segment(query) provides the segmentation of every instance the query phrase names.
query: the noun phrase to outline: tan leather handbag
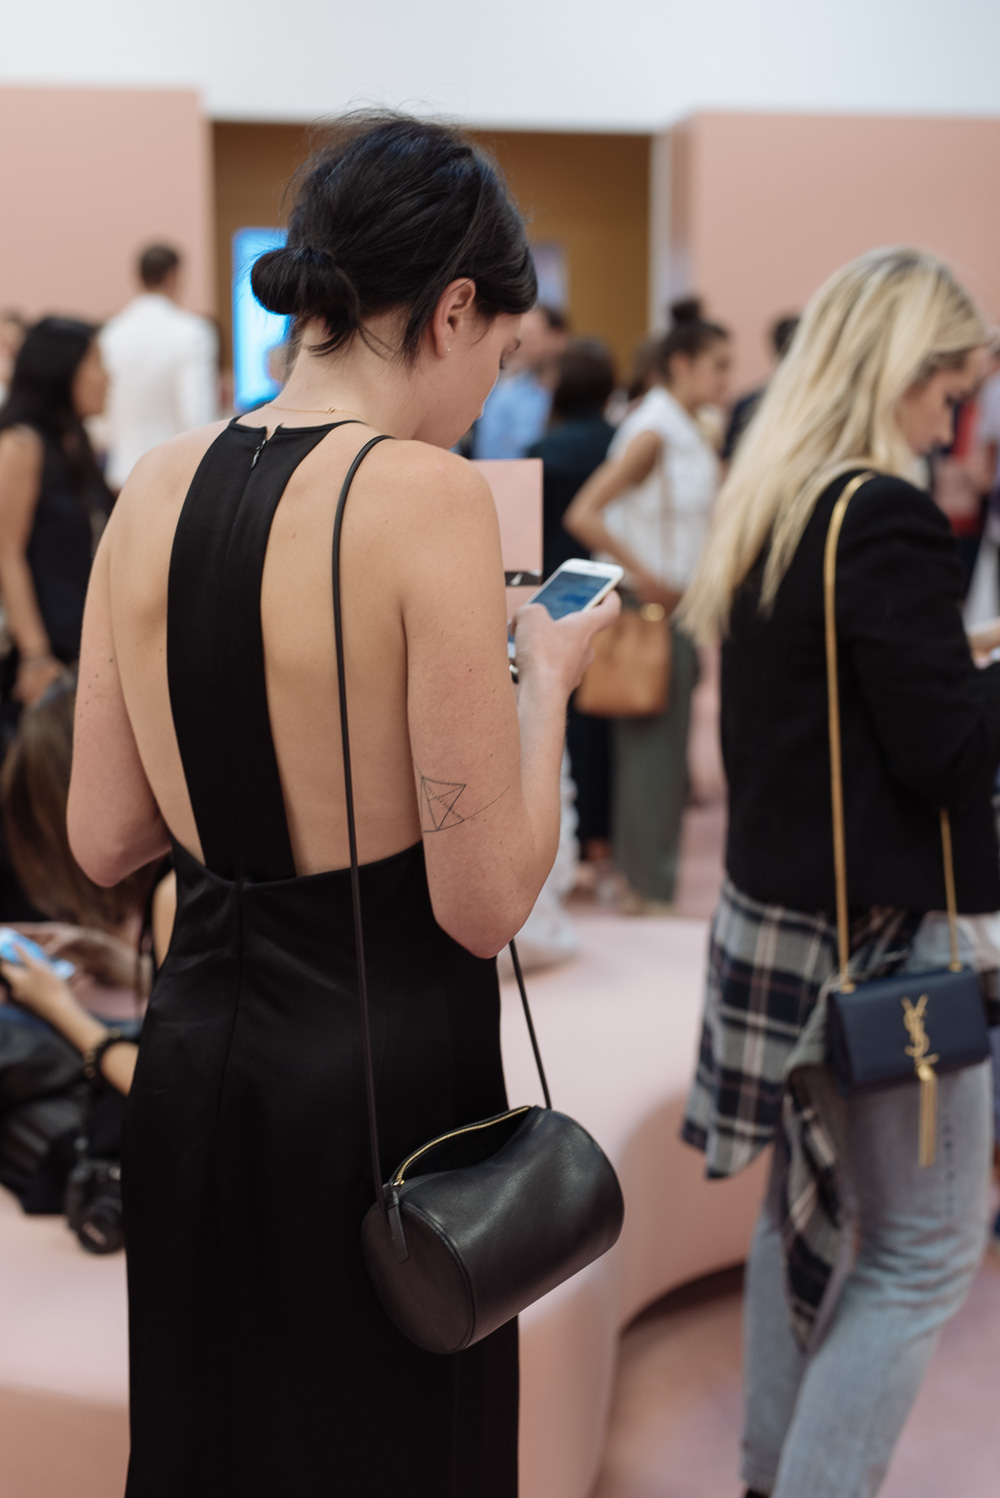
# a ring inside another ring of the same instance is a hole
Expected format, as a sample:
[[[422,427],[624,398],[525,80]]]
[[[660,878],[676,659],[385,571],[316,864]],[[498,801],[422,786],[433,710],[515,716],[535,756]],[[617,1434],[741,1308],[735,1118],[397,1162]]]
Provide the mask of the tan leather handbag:
[[[614,625],[593,638],[595,657],[576,692],[575,705],[580,712],[598,717],[629,718],[661,715],[668,707],[672,657],[672,639],[670,622],[663,604],[647,603],[637,607],[625,607]]]
[[[636,604],[627,600],[615,625],[593,638],[595,658],[583,678],[574,698],[576,708],[582,713],[606,718],[635,718],[659,716],[666,711],[669,701],[672,655],[672,637],[670,620],[663,605],[658,603]],[[671,508],[665,461],[661,455],[658,464],[661,493],[660,515],[661,541],[666,540],[666,529]]]

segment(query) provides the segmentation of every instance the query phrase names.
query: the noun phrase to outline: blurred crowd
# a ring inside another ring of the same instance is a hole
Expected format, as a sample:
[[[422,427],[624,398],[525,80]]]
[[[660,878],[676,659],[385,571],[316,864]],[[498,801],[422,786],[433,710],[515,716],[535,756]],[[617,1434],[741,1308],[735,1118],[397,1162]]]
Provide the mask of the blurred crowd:
[[[585,682],[568,715],[566,837],[580,852],[579,868],[558,883],[632,914],[662,914],[674,909],[682,814],[692,794],[687,758],[691,697],[706,660],[671,621],[697,564],[720,483],[764,390],[731,392],[732,338],[692,297],[670,307],[667,328],[644,339],[624,380],[602,339],[575,336],[563,311],[541,304],[523,318],[520,344],[460,449],[476,459],[537,458],[543,463],[543,576],[575,556],[615,561],[625,568],[626,619],[609,647],[620,691]],[[231,413],[229,388],[221,379],[218,329],[181,306],[183,263],[170,245],[150,245],[138,256],[136,297],[100,328],[80,319],[49,315],[30,325],[15,309],[0,313],[0,748],[10,745],[23,710],[39,702],[77,659],[90,560],[116,495],[143,453],[172,435]],[[955,441],[931,460],[925,479],[956,533],[970,592],[971,622],[1000,613],[1000,500],[997,483],[1000,413],[1000,365],[995,361],[979,393],[956,412]],[[32,914],[4,850],[0,872],[0,920]],[[768,330],[769,351],[777,364],[793,338],[798,319],[784,314]],[[637,683],[657,680],[651,709]]]
[[[461,448],[475,459],[539,458],[543,465],[543,576],[576,555],[614,561],[624,566],[627,613],[614,658],[623,689],[609,697],[587,682],[569,712],[567,747],[581,863],[576,888],[632,914],[668,912],[675,902],[681,818],[691,792],[687,753],[691,695],[705,660],[671,621],[698,561],[719,485],[764,391],[731,392],[732,336],[692,298],[670,307],[667,328],[644,339],[624,380],[602,339],[575,336],[564,312],[541,304],[523,318],[520,343]],[[91,557],[116,495],[143,453],[178,432],[232,412],[221,378],[218,328],[181,307],[183,264],[175,248],[152,244],[138,256],[136,297],[100,328],[80,319],[49,315],[30,325],[15,309],[0,314],[0,749],[11,743],[22,711],[36,704],[76,661]],[[1000,500],[997,479],[1000,439],[1000,365],[995,361],[980,391],[957,412],[954,443],[931,460],[925,479],[956,533],[968,584],[973,621],[1000,613]],[[31,914],[4,853],[0,884],[0,919]],[[769,351],[778,363],[793,338],[798,319],[784,314],[768,329]],[[640,660],[663,677],[652,713],[631,681]]]
[[[564,312],[541,304],[523,318],[520,344],[460,448],[474,459],[536,458],[543,464],[543,576],[576,556],[618,562],[625,570],[623,613],[569,707],[563,781],[563,836],[557,865],[522,944],[529,962],[556,961],[575,946],[561,907],[570,893],[635,916],[668,914],[675,909],[682,817],[693,796],[688,754],[692,692],[713,656],[676,626],[676,611],[695,573],[721,482],[765,390],[732,391],[733,338],[695,298],[672,305],[665,328],[644,339],[624,379],[601,338],[575,335]],[[183,264],[176,249],[152,244],[137,258],[137,295],[102,326],[56,314],[30,323],[13,309],[0,313],[0,721],[4,822],[0,848],[0,922],[17,924],[77,966],[72,989],[28,971],[19,1008],[0,1006],[5,1023],[43,1015],[65,1033],[94,1013],[105,1023],[140,1020],[156,948],[169,940],[171,888],[163,870],[145,870],[120,891],[100,892],[75,868],[64,834],[73,699],[86,589],[96,544],[122,486],[145,452],[175,434],[230,413],[216,326],[181,306]],[[930,459],[924,478],[959,538],[973,622],[1000,614],[1000,361],[994,359],[979,390],[957,410],[953,444]],[[775,366],[794,338],[798,319],[785,313],[766,333]],[[19,1190],[37,1164],[29,1149],[18,1169],[4,1168],[13,1146],[0,1137],[0,1177]],[[124,1088],[134,1061],[126,1053]]]

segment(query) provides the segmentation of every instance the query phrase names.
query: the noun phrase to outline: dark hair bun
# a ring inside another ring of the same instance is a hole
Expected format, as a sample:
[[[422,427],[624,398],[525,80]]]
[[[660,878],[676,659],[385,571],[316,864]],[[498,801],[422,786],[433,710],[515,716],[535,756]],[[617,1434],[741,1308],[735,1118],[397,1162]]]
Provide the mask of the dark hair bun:
[[[269,311],[284,316],[297,316],[308,295],[304,286],[300,260],[295,251],[286,246],[261,255],[254,264],[251,271],[251,286],[258,301]]]
[[[467,276],[476,283],[478,308],[487,316],[524,313],[536,302],[537,280],[522,221],[494,161],[453,128],[391,112],[367,111],[345,116],[330,128],[327,141],[296,175],[287,246],[264,254],[254,265],[250,282],[261,305],[278,314],[325,321],[330,336],[313,351],[326,354],[344,348],[372,315],[395,308],[407,310],[400,353],[412,359],[443,291],[451,281]]]
[[[672,303],[669,309],[672,323],[675,326],[698,323],[704,321],[702,300],[697,297],[690,297]]]
[[[294,317],[321,315],[333,331],[342,332],[346,338],[360,326],[361,310],[357,290],[326,251],[306,245],[289,245],[266,253],[255,262],[251,274],[251,284],[258,301],[271,312]]]
[[[672,360],[678,355],[690,360],[698,357],[718,341],[729,339],[728,328],[705,319],[701,298],[692,297],[674,303],[670,309],[673,321],[660,346],[658,362],[661,373],[670,378]]]

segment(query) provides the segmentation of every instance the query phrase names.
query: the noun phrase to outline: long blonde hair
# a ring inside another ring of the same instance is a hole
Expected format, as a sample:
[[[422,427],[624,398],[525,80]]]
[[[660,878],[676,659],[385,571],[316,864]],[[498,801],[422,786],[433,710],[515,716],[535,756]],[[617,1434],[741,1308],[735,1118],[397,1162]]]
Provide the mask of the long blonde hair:
[[[822,490],[839,474],[861,465],[903,477],[912,477],[915,459],[899,428],[896,413],[901,396],[942,367],[959,367],[971,351],[987,342],[989,334],[974,303],[943,262],[927,253],[906,247],[871,251],[835,273],[810,301],[791,345],[741,443],[720,495],[701,563],[682,607],[682,622],[703,643],[726,633],[734,593],[765,548],[769,546],[762,589],[761,607],[770,608]]]

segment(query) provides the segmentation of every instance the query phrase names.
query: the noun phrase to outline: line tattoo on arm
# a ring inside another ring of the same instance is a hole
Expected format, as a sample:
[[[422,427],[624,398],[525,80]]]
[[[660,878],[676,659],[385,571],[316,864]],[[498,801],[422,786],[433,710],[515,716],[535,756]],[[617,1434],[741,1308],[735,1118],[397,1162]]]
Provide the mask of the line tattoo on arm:
[[[459,811],[456,806],[467,789],[467,783],[440,780],[425,776],[418,768],[421,830],[426,834],[447,830],[477,817],[500,800],[507,792],[508,786],[496,797],[475,811]]]

